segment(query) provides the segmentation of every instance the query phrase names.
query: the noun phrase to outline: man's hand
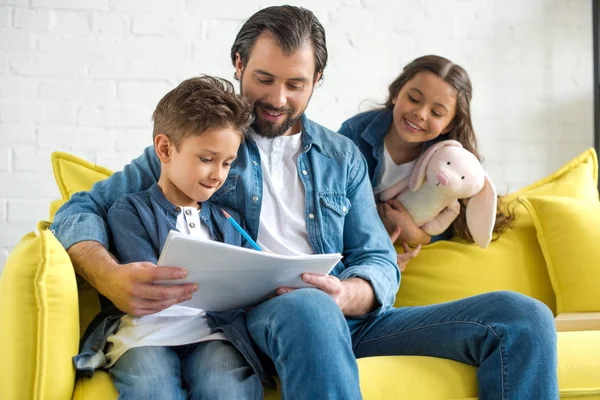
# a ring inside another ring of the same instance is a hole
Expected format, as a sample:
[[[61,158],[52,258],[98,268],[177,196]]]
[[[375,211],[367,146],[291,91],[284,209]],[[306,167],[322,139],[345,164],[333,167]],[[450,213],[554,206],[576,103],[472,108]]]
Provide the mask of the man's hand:
[[[423,244],[427,244],[431,241],[431,237],[418,226],[414,222],[411,216],[400,202],[394,198],[384,203],[378,203],[377,206],[378,213],[386,229],[391,236],[397,227],[400,227],[401,233],[397,239],[413,245]]]
[[[131,315],[140,316],[156,313],[178,303],[191,299],[192,295],[199,287],[195,284],[179,284],[171,286],[154,285],[154,281],[165,281],[184,278],[188,275],[186,270],[180,268],[160,267],[148,262],[140,262],[121,265],[111,270],[107,277],[107,283],[102,285],[102,293],[114,303],[117,308]]]
[[[194,284],[188,284],[168,286],[153,285],[154,281],[179,279],[187,277],[187,271],[180,268],[158,267],[151,263],[135,263],[119,265],[102,244],[94,241],[84,241],[71,246],[68,250],[76,272],[101,293],[114,303],[117,308],[126,313],[136,316],[151,314],[167,308],[174,304],[187,300],[198,287]]]
[[[397,262],[400,272],[404,271],[409,261],[416,257],[419,253],[421,249],[421,244],[417,245],[414,249],[411,249],[409,245],[405,242],[403,242],[402,245],[404,253],[397,253]],[[397,226],[390,236],[391,241],[394,243],[399,237],[401,233],[401,228]]]
[[[304,273],[301,278],[306,282],[313,285],[331,296],[346,316],[358,316],[366,314],[376,308],[377,304],[373,290],[369,282],[360,278],[350,278],[341,282],[337,277],[330,275],[323,275],[308,273]],[[277,296],[297,289],[288,287],[282,287],[277,289]]]

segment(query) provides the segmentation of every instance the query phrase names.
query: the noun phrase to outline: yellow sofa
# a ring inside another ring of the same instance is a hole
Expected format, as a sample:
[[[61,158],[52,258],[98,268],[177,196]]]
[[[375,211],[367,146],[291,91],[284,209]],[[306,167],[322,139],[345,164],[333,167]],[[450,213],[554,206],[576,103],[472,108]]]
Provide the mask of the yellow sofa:
[[[117,399],[117,393],[107,373],[100,372],[90,379],[76,379],[71,359],[78,351],[78,338],[99,308],[97,294],[94,289],[76,277],[67,254],[48,229],[49,223],[42,220],[38,226],[39,235],[33,232],[27,235],[11,253],[0,278],[0,399]],[[551,228],[538,226],[539,212],[533,217],[536,206],[529,198],[567,197],[598,207],[597,177],[598,173],[597,156],[590,148],[554,174],[508,196],[509,205],[517,216],[515,226],[484,250],[457,240],[437,243],[424,247],[421,254],[407,266],[395,306],[426,305],[496,290],[514,290],[541,300],[556,313],[558,296],[562,296],[569,282],[582,282],[593,289],[582,286],[575,288],[581,297],[573,308],[600,295],[597,283],[600,278],[600,246],[592,246],[584,253],[574,248],[559,249],[569,253],[575,273],[587,274],[584,279],[573,279],[565,269],[557,271],[560,267],[551,252],[553,247],[545,241],[551,239]],[[360,381],[364,399],[476,399],[478,395],[475,367],[448,360],[426,357],[391,356],[359,359]],[[600,399],[600,330],[558,332],[558,373],[561,398]],[[63,153],[55,153],[52,158],[54,172],[63,199],[51,204],[50,219],[60,204],[77,191],[89,189],[93,183],[110,175],[111,171]],[[570,237],[585,234],[565,221],[564,229],[574,230]],[[270,399],[279,398],[278,392],[271,390],[265,396]],[[597,234],[600,226],[585,227],[593,231]]]

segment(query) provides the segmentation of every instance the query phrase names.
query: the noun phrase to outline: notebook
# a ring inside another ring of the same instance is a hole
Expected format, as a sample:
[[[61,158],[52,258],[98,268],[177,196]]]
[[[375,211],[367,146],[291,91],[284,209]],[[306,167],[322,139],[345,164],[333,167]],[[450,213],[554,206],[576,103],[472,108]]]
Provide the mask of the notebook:
[[[268,299],[275,294],[277,288],[283,286],[299,288],[313,287],[301,280],[300,275],[305,272],[327,275],[342,258],[340,253],[296,256],[279,255],[240,247],[214,241],[201,240],[177,231],[170,231],[160,256],[157,265],[162,266],[180,267],[188,270],[188,275],[186,279],[154,282],[155,284],[170,285],[177,283],[196,283],[199,287],[191,299],[180,304],[210,311],[224,311],[251,306]]]

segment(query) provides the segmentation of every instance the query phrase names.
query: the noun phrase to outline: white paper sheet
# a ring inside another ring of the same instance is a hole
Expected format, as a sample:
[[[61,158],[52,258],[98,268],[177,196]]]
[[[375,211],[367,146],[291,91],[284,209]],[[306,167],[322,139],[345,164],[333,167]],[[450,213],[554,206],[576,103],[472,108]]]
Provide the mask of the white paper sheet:
[[[340,260],[340,253],[299,256],[286,256],[257,251],[213,241],[203,241],[179,232],[170,231],[158,262],[159,266],[181,267],[188,270],[188,278],[180,280],[155,282],[156,284],[197,283],[200,287],[193,295],[192,299],[180,304],[186,306],[199,308],[211,311],[223,311],[255,305],[271,297],[279,286],[297,287],[312,287],[300,278],[301,273],[308,272],[327,275]]]

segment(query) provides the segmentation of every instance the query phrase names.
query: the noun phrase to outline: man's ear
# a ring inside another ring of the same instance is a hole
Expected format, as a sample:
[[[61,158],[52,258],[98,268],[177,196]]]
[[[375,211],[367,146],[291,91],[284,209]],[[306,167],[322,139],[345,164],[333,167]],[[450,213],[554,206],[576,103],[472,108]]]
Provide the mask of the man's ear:
[[[169,163],[173,146],[170,140],[165,134],[160,133],[155,136],[154,141],[155,152],[162,163]]]
[[[236,52],[235,55],[235,66],[236,72],[235,70],[235,75],[238,80],[241,80],[242,75],[244,67],[241,57],[239,52]]]
[[[318,73],[317,73],[314,80],[313,85],[314,86],[316,86],[321,78],[322,76],[322,71]]]

